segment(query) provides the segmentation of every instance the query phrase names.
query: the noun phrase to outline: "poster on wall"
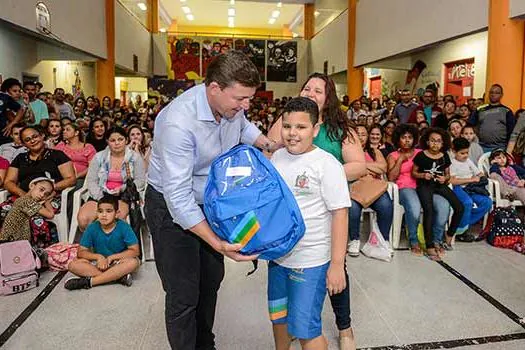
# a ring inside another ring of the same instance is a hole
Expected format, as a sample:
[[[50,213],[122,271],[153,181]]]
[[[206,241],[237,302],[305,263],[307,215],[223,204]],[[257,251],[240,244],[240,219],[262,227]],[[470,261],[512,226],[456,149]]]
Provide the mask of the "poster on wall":
[[[170,35],[168,38],[168,76],[170,79],[183,80],[200,80],[200,43],[192,38],[186,37],[179,37]]]
[[[156,97],[166,101],[170,100],[176,97],[195,85],[195,82],[192,80],[177,80],[162,78],[155,77],[153,78],[148,78],[147,85],[148,83],[148,98]]]
[[[202,76],[205,77],[207,68],[212,61],[219,55],[223,53],[227,53],[229,51],[233,48],[233,38],[205,38],[202,42]]]
[[[268,56],[267,63],[267,81],[284,82],[297,82],[297,41],[273,41],[269,40],[267,43]]]
[[[263,40],[239,39],[236,39],[234,44],[235,46],[235,50],[241,51],[248,56],[257,68],[258,69],[261,81],[265,81],[265,41]]]

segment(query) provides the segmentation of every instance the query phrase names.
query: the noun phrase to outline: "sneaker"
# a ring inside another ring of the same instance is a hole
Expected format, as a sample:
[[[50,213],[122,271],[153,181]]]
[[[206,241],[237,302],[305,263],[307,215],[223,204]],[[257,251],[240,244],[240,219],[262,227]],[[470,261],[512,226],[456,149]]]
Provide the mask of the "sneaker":
[[[91,279],[87,277],[82,277],[78,278],[76,277],[72,277],[68,279],[64,282],[64,287],[69,290],[86,289],[90,289],[91,287]]]
[[[119,283],[125,286],[129,287],[131,286],[133,282],[132,275],[129,273],[119,279],[118,282]]]
[[[469,232],[465,232],[465,233],[456,236],[456,240],[460,242],[463,242],[470,243],[475,241],[476,237],[474,236]]]
[[[360,240],[351,240],[349,245],[348,254],[353,257],[357,257],[359,256],[360,248]]]

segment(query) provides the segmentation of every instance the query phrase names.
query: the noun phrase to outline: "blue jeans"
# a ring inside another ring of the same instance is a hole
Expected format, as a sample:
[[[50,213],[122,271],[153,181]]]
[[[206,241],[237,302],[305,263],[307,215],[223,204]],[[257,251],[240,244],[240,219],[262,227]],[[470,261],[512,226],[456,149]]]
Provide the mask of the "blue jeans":
[[[404,208],[405,212],[404,216],[408,231],[409,242],[411,246],[418,245],[417,231],[420,220],[421,210],[421,205],[415,189],[409,188],[404,188],[399,190],[399,199],[400,203]],[[442,241],[445,228],[449,218],[450,206],[446,199],[438,195],[434,195],[433,198],[434,215],[433,220],[433,235]]]
[[[393,218],[393,204],[387,191],[369,207],[376,212],[378,225],[381,232],[386,241],[389,241],[389,236]],[[362,206],[356,201],[352,200],[352,206],[350,209],[350,214],[349,231],[350,240],[359,240],[360,232],[360,219],[362,210]]]
[[[453,190],[459,200],[463,203],[464,207],[464,212],[458,228],[455,234],[461,234],[468,230],[469,226],[474,224],[478,222],[484,215],[490,211],[492,204],[492,199],[488,196],[477,194],[470,194],[464,191],[462,187],[457,185],[453,187]],[[473,207],[474,202],[476,204],[476,208]]]

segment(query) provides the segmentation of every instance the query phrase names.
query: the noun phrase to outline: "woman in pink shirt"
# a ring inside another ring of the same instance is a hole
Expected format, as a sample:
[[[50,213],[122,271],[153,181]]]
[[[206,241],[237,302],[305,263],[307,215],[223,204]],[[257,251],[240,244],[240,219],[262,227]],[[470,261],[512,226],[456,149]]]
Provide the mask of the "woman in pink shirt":
[[[397,150],[389,154],[387,159],[388,169],[388,180],[396,183],[399,189],[399,202],[405,208],[405,213],[404,217],[408,232],[408,236],[411,247],[411,251],[416,255],[421,256],[422,252],[418,242],[417,233],[421,211],[421,205],[416,190],[416,181],[411,175],[413,164],[413,159],[421,150],[416,148],[419,133],[417,127],[411,124],[400,124],[394,131],[392,138],[394,146]],[[443,237],[445,226],[448,220],[450,206],[444,198],[438,195],[434,195],[433,199],[434,213],[434,221],[433,226],[435,237]]]
[[[76,173],[77,179],[77,186],[81,186],[83,183],[87,173],[90,161],[92,160],[96,153],[95,148],[90,144],[84,142],[82,133],[76,124],[69,124],[65,126],[64,125],[63,136],[64,141],[61,142],[54,148],[63,152],[72,160]]]

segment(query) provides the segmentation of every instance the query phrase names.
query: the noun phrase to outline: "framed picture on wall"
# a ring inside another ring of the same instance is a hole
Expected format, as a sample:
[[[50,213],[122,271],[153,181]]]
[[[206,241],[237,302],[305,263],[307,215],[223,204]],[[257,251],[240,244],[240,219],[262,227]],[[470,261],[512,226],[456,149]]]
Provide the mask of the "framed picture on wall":
[[[267,40],[267,47],[268,52],[267,63],[267,81],[284,82],[297,82],[297,41],[277,41]]]

